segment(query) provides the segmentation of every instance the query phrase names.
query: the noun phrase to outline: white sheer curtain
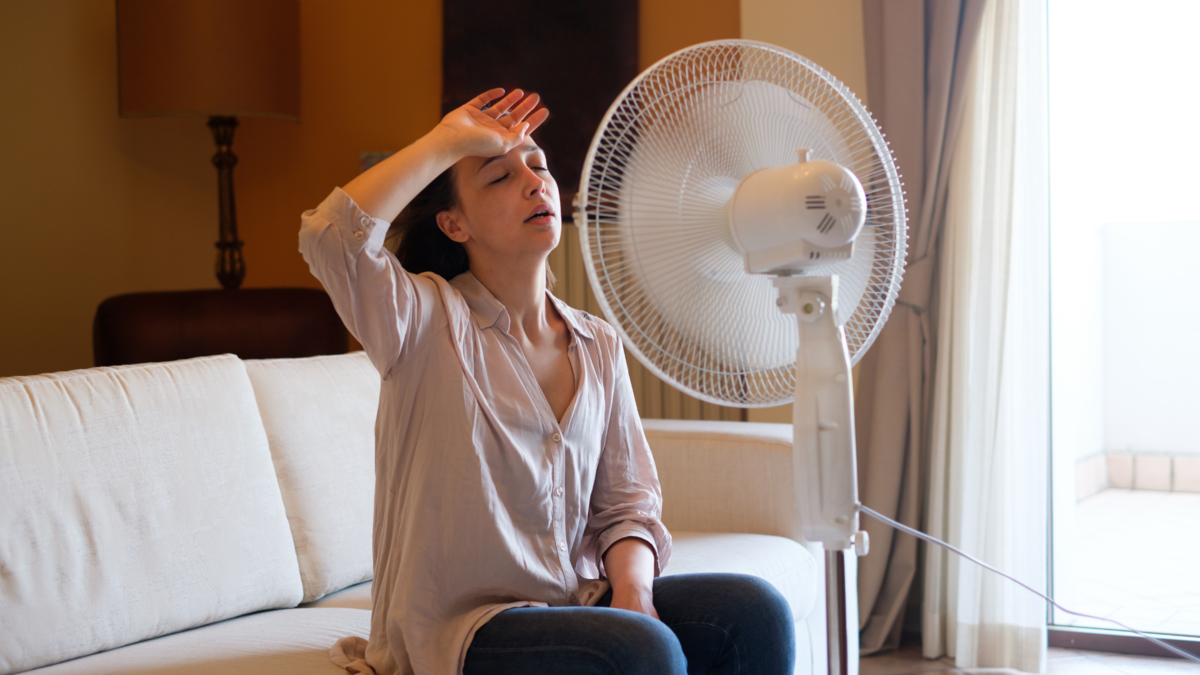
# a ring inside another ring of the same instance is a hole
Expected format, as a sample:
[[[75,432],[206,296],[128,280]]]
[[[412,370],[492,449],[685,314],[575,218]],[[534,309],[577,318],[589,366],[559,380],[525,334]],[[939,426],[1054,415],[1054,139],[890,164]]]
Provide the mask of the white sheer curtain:
[[[939,277],[939,341],[934,394],[927,514],[929,532],[1044,590],[1047,578],[1048,356],[1048,222],[1046,189],[1044,0],[991,0],[986,8],[972,68],[961,138],[951,169]],[[925,656],[951,655],[960,667],[1015,668],[1040,673],[1045,667],[1047,613],[1044,600],[939,548],[926,548],[923,640]]]

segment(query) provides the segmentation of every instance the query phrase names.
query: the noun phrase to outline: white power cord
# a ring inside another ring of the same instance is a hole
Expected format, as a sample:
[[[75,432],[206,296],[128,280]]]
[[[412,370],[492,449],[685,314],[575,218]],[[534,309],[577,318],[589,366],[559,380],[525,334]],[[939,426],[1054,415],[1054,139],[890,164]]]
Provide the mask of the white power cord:
[[[922,540],[941,546],[966,559],[988,570],[1008,579],[1045,600],[1062,611],[1072,615],[1111,623],[1140,636],[1184,658],[1200,663],[1200,658],[1187,653],[1161,640],[1157,639],[1115,620],[1082,613],[1070,610],[1059,604],[1046,595],[992,566],[943,541],[900,523],[879,513],[860,503],[858,507],[862,512],[896,529],[914,536]]]

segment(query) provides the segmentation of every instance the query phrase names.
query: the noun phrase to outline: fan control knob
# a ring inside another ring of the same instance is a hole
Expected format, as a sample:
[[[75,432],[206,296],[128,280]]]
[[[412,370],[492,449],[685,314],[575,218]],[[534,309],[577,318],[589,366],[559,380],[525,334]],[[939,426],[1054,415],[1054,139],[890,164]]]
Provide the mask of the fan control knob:
[[[856,532],[853,538],[853,544],[855,552],[858,557],[863,557],[867,555],[869,551],[869,534],[865,531],[861,530]]]

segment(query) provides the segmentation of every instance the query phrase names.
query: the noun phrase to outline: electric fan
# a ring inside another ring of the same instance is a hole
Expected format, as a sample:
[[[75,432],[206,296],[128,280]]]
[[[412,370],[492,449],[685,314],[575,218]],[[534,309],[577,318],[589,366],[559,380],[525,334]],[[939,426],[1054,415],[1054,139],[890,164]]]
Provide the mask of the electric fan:
[[[665,58],[640,75],[617,98],[602,121],[588,152],[575,205],[587,275],[603,312],[635,357],[658,376],[699,399],[723,405],[758,407],[794,402],[794,465],[798,534],[825,547],[830,673],[847,673],[843,550],[853,547],[865,555],[865,533],[859,532],[850,370],[880,332],[898,294],[906,245],[905,211],[899,174],[881,132],[856,97],[825,70],[786,49],[750,41],[718,41],[692,46]]]

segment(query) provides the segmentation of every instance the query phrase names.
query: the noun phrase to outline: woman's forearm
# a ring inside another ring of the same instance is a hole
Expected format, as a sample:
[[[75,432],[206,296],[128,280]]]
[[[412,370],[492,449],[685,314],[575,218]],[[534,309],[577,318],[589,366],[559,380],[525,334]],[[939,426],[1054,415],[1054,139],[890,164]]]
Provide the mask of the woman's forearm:
[[[628,537],[618,541],[609,547],[604,556],[605,570],[610,583],[614,589],[634,589],[643,590],[652,588],[654,573],[654,551],[648,543],[637,537]]]
[[[375,218],[392,221],[409,202],[438,176],[461,158],[454,151],[453,146],[438,127],[407,147],[384,160],[345,185],[343,189],[361,209]]]
[[[653,603],[653,584],[655,557],[654,551],[648,543],[636,537],[628,537],[618,541],[609,547],[604,556],[604,565],[612,590],[611,608],[638,612],[656,618],[658,615]]]

